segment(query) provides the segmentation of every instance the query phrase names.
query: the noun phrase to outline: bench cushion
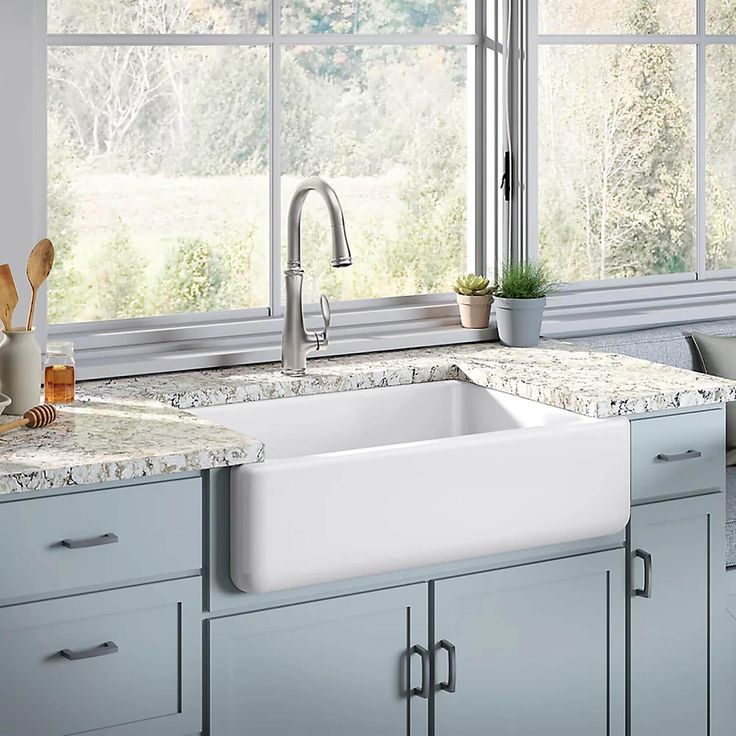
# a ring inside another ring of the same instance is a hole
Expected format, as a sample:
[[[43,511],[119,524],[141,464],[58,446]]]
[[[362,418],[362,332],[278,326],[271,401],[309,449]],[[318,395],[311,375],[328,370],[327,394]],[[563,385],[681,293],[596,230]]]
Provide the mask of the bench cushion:
[[[736,379],[736,337],[708,335],[693,331],[692,338],[705,372],[709,374],[730,379]],[[727,465],[736,465],[736,402],[730,402],[726,408],[726,444],[729,452],[727,456]]]

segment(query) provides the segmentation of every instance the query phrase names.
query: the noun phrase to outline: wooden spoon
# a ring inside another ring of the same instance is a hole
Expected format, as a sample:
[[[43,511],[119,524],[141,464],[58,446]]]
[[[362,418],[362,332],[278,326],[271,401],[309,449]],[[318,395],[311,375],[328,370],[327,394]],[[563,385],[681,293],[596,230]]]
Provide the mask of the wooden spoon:
[[[26,328],[29,332],[32,329],[35,311],[38,290],[46,280],[53,266],[55,255],[54,247],[50,240],[44,239],[37,243],[32,250],[29,257],[26,272],[32,291],[29,313]]]
[[[18,302],[18,294],[11,270],[9,264],[2,264],[0,267],[0,319],[6,331],[11,331],[13,314]]]

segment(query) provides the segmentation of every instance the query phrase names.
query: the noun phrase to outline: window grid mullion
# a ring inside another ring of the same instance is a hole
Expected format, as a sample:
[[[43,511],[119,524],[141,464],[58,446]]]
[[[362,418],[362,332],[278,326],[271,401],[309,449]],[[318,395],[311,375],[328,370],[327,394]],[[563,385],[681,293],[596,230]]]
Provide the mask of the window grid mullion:
[[[484,197],[486,203],[485,216],[485,246],[488,253],[489,244],[492,248],[493,283],[498,283],[499,276],[503,266],[500,262],[501,254],[498,239],[499,230],[498,225],[500,215],[499,198],[500,161],[499,154],[499,141],[500,131],[498,122],[499,116],[499,110],[500,90],[498,85],[499,77],[499,58],[503,52],[503,46],[499,42],[500,27],[499,22],[499,0],[494,0],[493,7],[492,39],[493,59],[493,65],[492,69],[494,94],[493,105],[493,172],[492,177],[486,169],[486,190]],[[486,45],[484,49],[484,55],[487,63],[489,45],[488,41],[489,19],[486,14],[486,27],[485,31]],[[493,199],[493,227],[492,231],[488,212],[489,194]],[[491,71],[486,65],[486,73],[487,77],[485,81],[486,91],[485,108],[488,109],[488,78]],[[485,126],[488,130],[488,120],[486,116]],[[490,245],[488,241],[492,232]],[[488,146],[488,136],[485,144]]]
[[[527,160],[523,178],[517,191],[526,190],[526,229],[527,241],[524,256],[525,260],[535,262],[539,260],[539,255],[538,174],[539,169],[538,157],[539,132],[538,127],[538,86],[539,82],[538,49],[540,38],[538,34],[538,9],[537,0],[531,0],[528,8],[526,48],[526,69],[528,77],[526,88],[526,124],[524,134],[526,141]]]
[[[47,34],[47,42],[48,46],[268,46],[277,42],[283,45],[352,46],[377,46],[386,45],[409,46],[438,45],[454,46],[461,45],[474,45],[480,42],[479,34],[364,34],[283,34],[275,30],[270,34],[63,34]]]
[[[707,222],[706,148],[707,134],[706,99],[707,95],[706,82],[707,47],[706,26],[706,0],[697,0],[697,42],[696,51],[697,55],[696,66],[696,227],[696,243],[697,255],[696,278],[702,278],[706,270]]]
[[[280,0],[274,0],[271,4],[271,20],[272,42],[270,48],[269,89],[269,135],[270,139],[269,182],[269,211],[270,215],[269,232],[269,308],[271,317],[278,317],[283,315],[281,288],[281,178],[281,65],[280,25],[281,5]]]
[[[691,45],[697,43],[699,38],[698,34],[643,35],[629,34],[546,34],[537,36],[538,45],[593,45]]]
[[[488,261],[486,243],[486,189],[488,185],[487,156],[488,135],[486,113],[487,73],[485,43],[479,43],[474,47],[473,56],[475,69],[474,78],[475,86],[473,98],[474,109],[472,117],[474,128],[472,132],[472,155],[468,156],[468,164],[471,169],[467,180],[473,182],[473,228],[467,230],[474,241],[468,252],[473,252],[474,258],[473,269],[480,274],[486,274],[488,270]],[[487,16],[485,0],[475,0],[475,33],[482,39],[487,38]]]

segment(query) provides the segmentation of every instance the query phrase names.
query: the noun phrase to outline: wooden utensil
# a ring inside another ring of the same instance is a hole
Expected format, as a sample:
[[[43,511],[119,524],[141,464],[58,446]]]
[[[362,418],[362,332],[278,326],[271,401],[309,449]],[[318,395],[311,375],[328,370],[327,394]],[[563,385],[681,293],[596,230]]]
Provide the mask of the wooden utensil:
[[[0,267],[0,319],[6,331],[12,330],[12,322],[13,314],[18,302],[18,294],[11,270],[9,264],[2,264]]]
[[[15,429],[26,425],[32,429],[45,427],[55,421],[58,415],[56,408],[52,405],[48,404],[44,404],[35,407],[26,412],[20,419],[4,424],[0,425],[0,435]]]
[[[48,277],[53,265],[55,257],[55,253],[53,245],[49,239],[43,239],[37,243],[32,250],[29,257],[26,271],[32,292],[30,307],[26,328],[29,332],[32,329],[35,311],[38,290]]]

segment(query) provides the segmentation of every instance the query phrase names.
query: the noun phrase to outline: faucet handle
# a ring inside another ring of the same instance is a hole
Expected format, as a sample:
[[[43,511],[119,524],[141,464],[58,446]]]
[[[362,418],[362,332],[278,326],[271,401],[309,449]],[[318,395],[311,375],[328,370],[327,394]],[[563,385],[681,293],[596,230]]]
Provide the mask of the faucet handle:
[[[325,335],[330,326],[331,320],[331,310],[330,303],[328,297],[323,293],[320,298],[320,307],[323,318],[324,324],[324,330]]]
[[[320,307],[324,324],[323,329],[314,334],[317,340],[317,345],[316,350],[319,351],[326,349],[328,345],[328,332],[331,321],[331,310],[329,301],[326,295],[322,294],[320,298]]]

